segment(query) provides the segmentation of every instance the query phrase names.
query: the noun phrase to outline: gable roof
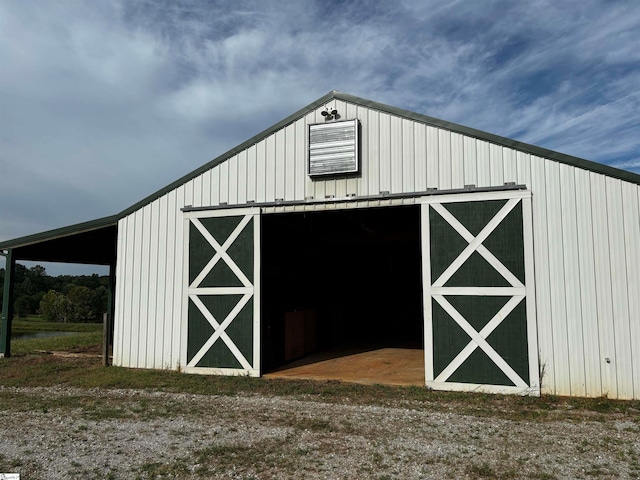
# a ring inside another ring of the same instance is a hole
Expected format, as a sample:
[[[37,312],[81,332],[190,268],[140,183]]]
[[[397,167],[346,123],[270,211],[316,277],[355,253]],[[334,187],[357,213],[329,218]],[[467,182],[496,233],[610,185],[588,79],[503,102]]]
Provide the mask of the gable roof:
[[[262,140],[314,110],[333,100],[340,100],[350,103],[359,105],[397,116],[486,141],[492,143],[522,151],[533,155],[550,159],[573,166],[634,183],[640,184],[640,175],[599,163],[561,153],[454,123],[369,100],[334,90],[260,133],[168,185],[121,212],[120,216],[126,216],[152,202],[167,193]]]
[[[178,187],[262,140],[309,113],[333,100],[338,100],[372,109],[489,142],[569,165],[640,185],[640,175],[606,165],[565,154],[443,120],[333,90],[279,122],[175,181],[115,215],[11,240],[0,242],[0,249],[14,248],[86,232],[88,230],[116,225],[118,220],[136,211]]]

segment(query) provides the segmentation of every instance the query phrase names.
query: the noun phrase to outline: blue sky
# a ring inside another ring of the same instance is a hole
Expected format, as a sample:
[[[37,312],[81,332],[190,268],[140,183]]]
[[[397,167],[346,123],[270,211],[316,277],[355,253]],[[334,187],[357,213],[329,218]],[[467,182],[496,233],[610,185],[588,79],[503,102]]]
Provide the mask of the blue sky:
[[[247,1],[19,1],[1,0],[0,11],[0,241],[114,214],[245,140],[334,89],[638,173],[640,171],[640,4],[632,1],[386,1],[269,0]],[[63,270],[48,268],[55,275]]]

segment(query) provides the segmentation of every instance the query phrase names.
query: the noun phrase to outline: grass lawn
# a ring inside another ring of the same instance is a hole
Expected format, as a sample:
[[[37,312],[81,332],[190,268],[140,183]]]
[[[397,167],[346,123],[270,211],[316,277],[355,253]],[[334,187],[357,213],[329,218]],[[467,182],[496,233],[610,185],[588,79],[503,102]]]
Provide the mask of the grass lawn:
[[[582,411],[589,415],[618,413],[639,415],[640,401],[620,401],[603,398],[569,398],[547,395],[538,398],[509,395],[432,391],[422,387],[402,387],[378,385],[364,385],[332,381],[314,381],[241,377],[189,375],[169,370],[151,370],[101,366],[102,331],[95,331],[66,336],[12,341],[12,357],[0,360],[0,386],[52,386],[61,384],[83,388],[126,388],[210,395],[276,395],[343,403],[378,405],[411,405],[435,410],[483,416],[494,416],[515,419],[541,419],[560,412]],[[51,351],[68,351],[96,355],[77,358],[67,358],[44,353]]]
[[[537,399],[508,396],[432,392],[419,387],[391,387],[260,378],[202,376],[166,371],[101,367],[98,358],[28,354],[0,360],[0,408],[12,427],[3,429],[12,442],[0,453],[0,471],[19,471],[27,478],[47,478],[39,461],[48,455],[63,459],[56,478],[243,478],[307,478],[307,471],[318,474],[314,478],[437,478],[415,474],[440,471],[438,478],[501,479],[638,478],[640,455],[636,442],[640,432],[639,403],[602,400],[581,401],[552,397]],[[339,475],[346,464],[359,472],[348,477]],[[21,430],[23,423],[31,427],[20,436],[11,430]],[[136,452],[145,452],[144,459],[136,459]]]
[[[102,323],[68,323],[48,322],[37,316],[29,316],[25,318],[14,318],[12,322],[12,332],[17,333],[27,333],[49,331],[76,332],[91,332],[102,331],[103,326]]]
[[[11,352],[13,356],[29,354],[37,354],[46,351],[60,351],[78,353],[82,353],[101,354],[102,336],[102,331],[92,332],[78,332],[77,334],[42,338],[28,339],[15,339],[11,341]]]
[[[79,352],[101,354],[103,324],[99,323],[61,323],[44,321],[41,317],[32,317],[14,319],[12,323],[12,333],[33,333],[54,331],[59,332],[77,332],[77,334],[30,339],[11,339],[11,355],[21,355],[43,351],[56,351]]]
[[[412,452],[441,449],[452,454],[420,456],[426,470],[438,468],[442,478],[506,479],[525,478],[547,479],[566,478],[636,478],[640,468],[637,440],[640,429],[640,401],[570,398],[545,395],[540,398],[470,393],[431,391],[424,387],[364,385],[334,381],[315,381],[185,374],[175,371],[102,367],[100,355],[60,356],[42,351],[68,350],[93,353],[101,351],[101,331],[12,342],[14,356],[0,359],[0,410],[19,427],[26,418],[37,432],[57,432],[43,450],[58,448],[67,461],[67,478],[171,478],[228,478],[231,470],[236,478],[303,478],[305,469],[314,470],[327,458],[337,458],[335,465],[352,464],[362,469],[360,479],[418,478],[398,473],[402,467],[411,471]],[[205,420],[217,415],[223,420],[215,421],[211,437],[197,437],[187,454],[149,456],[147,463],[121,467],[120,460],[136,457],[126,452],[128,440],[140,438],[140,428],[167,440],[164,452],[170,452]],[[30,429],[16,445],[26,445],[17,453],[0,453],[0,471],[20,471],[30,478],[45,478],[38,466],[37,446],[31,447],[34,435]],[[95,437],[109,442],[115,431],[131,432],[111,443],[114,461],[95,462],[92,455],[77,459],[75,452],[94,448],[98,459],[100,448],[89,445]],[[570,459],[570,475],[560,475],[562,459]],[[416,443],[426,449],[406,451],[405,446]],[[324,470],[325,478],[338,478],[337,471]],[[260,441],[255,435],[259,429],[270,432]],[[351,441],[359,441],[362,449],[350,450]],[[384,422],[385,415],[393,415],[397,422]],[[509,437],[503,429],[513,427],[515,433]],[[102,422],[113,422],[105,434]],[[547,432],[555,432],[551,443]],[[37,387],[53,387],[43,392]]]

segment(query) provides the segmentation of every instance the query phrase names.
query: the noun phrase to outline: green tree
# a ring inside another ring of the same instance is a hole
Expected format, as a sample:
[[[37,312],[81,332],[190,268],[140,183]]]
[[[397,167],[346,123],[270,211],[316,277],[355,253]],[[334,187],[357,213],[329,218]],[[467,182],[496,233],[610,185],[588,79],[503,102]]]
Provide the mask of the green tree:
[[[93,292],[88,287],[82,286],[74,286],[69,291],[66,297],[71,307],[70,315],[72,322],[80,322],[92,320],[96,318],[97,314],[93,309]]]
[[[88,276],[79,276],[63,275],[56,277],[49,276],[43,266],[39,265],[29,268],[17,262],[14,278],[14,312],[19,317],[41,313],[45,320],[61,322],[92,321],[101,319],[101,314],[106,311],[107,305],[109,278],[95,274]],[[5,269],[0,267],[0,307],[3,301],[3,288],[5,273]]]
[[[51,278],[46,275],[46,269],[40,265],[27,269],[24,265],[16,264],[14,278],[14,312],[16,316],[21,317],[37,313],[39,305],[43,295],[49,289],[48,284]],[[4,268],[0,272],[2,278],[0,280],[0,291],[4,284]],[[0,300],[3,296],[3,292],[0,292]]]
[[[13,278],[14,278],[15,285],[21,284],[26,279],[28,270],[27,267],[19,263],[15,263],[15,270]]]
[[[20,285],[21,294],[32,295],[38,294],[40,292],[44,293],[49,290],[48,286],[50,277],[46,275],[46,269],[40,265],[37,265],[24,272],[24,278]]]
[[[49,290],[43,297],[40,303],[40,310],[41,314],[46,321],[55,322],[68,322],[72,316],[72,306],[66,296],[53,290]]]
[[[31,306],[29,301],[29,297],[25,296],[21,296],[15,300],[14,305],[14,312],[17,317],[25,317],[29,314],[31,310]]]
[[[100,285],[92,291],[93,298],[92,301],[92,308],[96,315],[96,318],[100,319],[102,318],[101,314],[107,312],[108,294],[108,289],[106,286]]]

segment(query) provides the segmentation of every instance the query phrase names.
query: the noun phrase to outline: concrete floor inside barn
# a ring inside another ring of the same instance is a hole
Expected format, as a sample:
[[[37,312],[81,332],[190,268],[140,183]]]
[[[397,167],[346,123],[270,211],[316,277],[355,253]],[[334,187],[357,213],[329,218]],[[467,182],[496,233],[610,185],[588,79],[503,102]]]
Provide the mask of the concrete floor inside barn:
[[[318,352],[282,366],[264,375],[267,378],[279,378],[325,380],[336,380],[364,384],[378,384],[407,386],[412,385],[425,386],[424,361],[424,349],[410,348],[344,347]]]

